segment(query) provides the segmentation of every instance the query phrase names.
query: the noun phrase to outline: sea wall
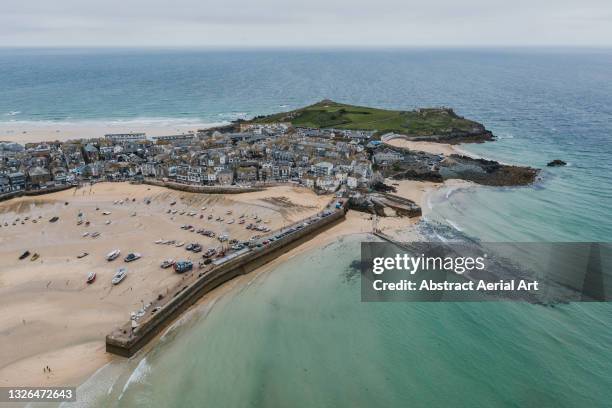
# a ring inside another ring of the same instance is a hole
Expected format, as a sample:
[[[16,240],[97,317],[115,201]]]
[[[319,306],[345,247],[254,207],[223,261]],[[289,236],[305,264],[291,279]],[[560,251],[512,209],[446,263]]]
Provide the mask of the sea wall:
[[[193,193],[218,194],[236,194],[260,191],[264,190],[264,187],[243,187],[221,186],[202,186],[185,184],[168,181],[164,181],[152,179],[144,179],[143,184],[153,185],[155,186],[164,187],[175,190]]]
[[[245,274],[261,266],[338,222],[345,217],[346,208],[342,207],[326,217],[313,221],[308,225],[261,248],[254,248],[247,252],[223,263],[206,272],[201,272],[193,283],[183,286],[179,285],[173,292],[171,300],[165,300],[165,304],[153,315],[146,318],[132,331],[130,322],[116,329],[106,336],[106,351],[115,354],[126,357],[130,357],[143,347],[174,319],[204,295],[220,285],[240,275]],[[309,219],[305,219],[295,224],[300,224]]]
[[[34,196],[48,194],[66,190],[75,187],[71,185],[63,185],[61,186],[57,186],[44,189],[34,190],[28,190],[16,191],[8,193],[0,194],[0,202],[14,198],[25,196]]]

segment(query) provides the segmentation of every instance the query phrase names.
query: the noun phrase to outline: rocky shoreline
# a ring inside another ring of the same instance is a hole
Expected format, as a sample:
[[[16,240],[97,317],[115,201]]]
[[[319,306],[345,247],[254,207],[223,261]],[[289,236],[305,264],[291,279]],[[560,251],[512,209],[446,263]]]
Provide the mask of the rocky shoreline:
[[[521,186],[530,185],[536,180],[539,170],[529,167],[502,164],[496,161],[470,157],[465,155],[454,154],[446,156],[411,150],[387,145],[389,149],[399,152],[404,156],[404,160],[385,167],[382,171],[385,177],[397,180],[414,180],[438,182],[453,179],[461,179],[483,185],[504,187],[511,186]]]

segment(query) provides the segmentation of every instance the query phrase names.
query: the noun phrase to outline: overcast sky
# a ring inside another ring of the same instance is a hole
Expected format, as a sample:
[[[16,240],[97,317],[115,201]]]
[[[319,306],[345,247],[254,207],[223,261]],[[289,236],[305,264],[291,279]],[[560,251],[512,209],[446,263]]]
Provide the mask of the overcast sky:
[[[612,46],[612,0],[368,0],[310,0],[306,1],[280,0],[0,0],[0,46],[128,46],[132,45],[165,46],[396,46],[578,45]]]

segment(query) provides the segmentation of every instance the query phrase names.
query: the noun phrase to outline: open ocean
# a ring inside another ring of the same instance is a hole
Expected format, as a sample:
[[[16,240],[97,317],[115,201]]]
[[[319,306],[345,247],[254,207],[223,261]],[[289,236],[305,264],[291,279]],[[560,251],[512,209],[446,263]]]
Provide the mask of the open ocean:
[[[532,187],[496,189],[444,190],[431,197],[432,213],[424,223],[450,225],[454,231],[487,241],[612,241],[612,50],[529,49],[487,50],[292,50],[224,51],[186,50],[28,50],[0,50],[0,121],[29,122],[131,121],[142,122],[213,123],[296,108],[325,98],[369,106],[409,109],[421,106],[451,106],[460,114],[483,123],[500,139],[495,142],[464,147],[467,151],[504,162],[543,167],[542,180]],[[610,406],[612,402],[612,307],[608,304],[569,304],[550,307],[513,303],[361,303],[358,273],[351,267],[359,255],[359,237],[350,237],[298,256],[220,299],[210,310],[193,313],[188,321],[171,332],[146,356],[107,366],[81,387],[79,397],[85,405],[133,407],[222,407],[409,407],[450,406],[459,407],[541,407]],[[545,169],[545,164],[556,157],[569,163],[568,167]]]

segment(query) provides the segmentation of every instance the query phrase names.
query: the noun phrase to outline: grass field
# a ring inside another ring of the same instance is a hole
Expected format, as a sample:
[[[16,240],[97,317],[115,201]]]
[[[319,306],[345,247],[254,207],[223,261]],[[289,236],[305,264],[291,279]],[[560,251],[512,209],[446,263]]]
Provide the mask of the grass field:
[[[295,126],[317,128],[333,128],[359,130],[374,130],[380,134],[390,132],[423,136],[448,134],[454,129],[467,131],[482,125],[458,116],[451,109],[441,108],[422,109],[417,111],[399,111],[349,105],[326,100],[293,111],[255,118],[253,122],[257,123],[290,122]]]

